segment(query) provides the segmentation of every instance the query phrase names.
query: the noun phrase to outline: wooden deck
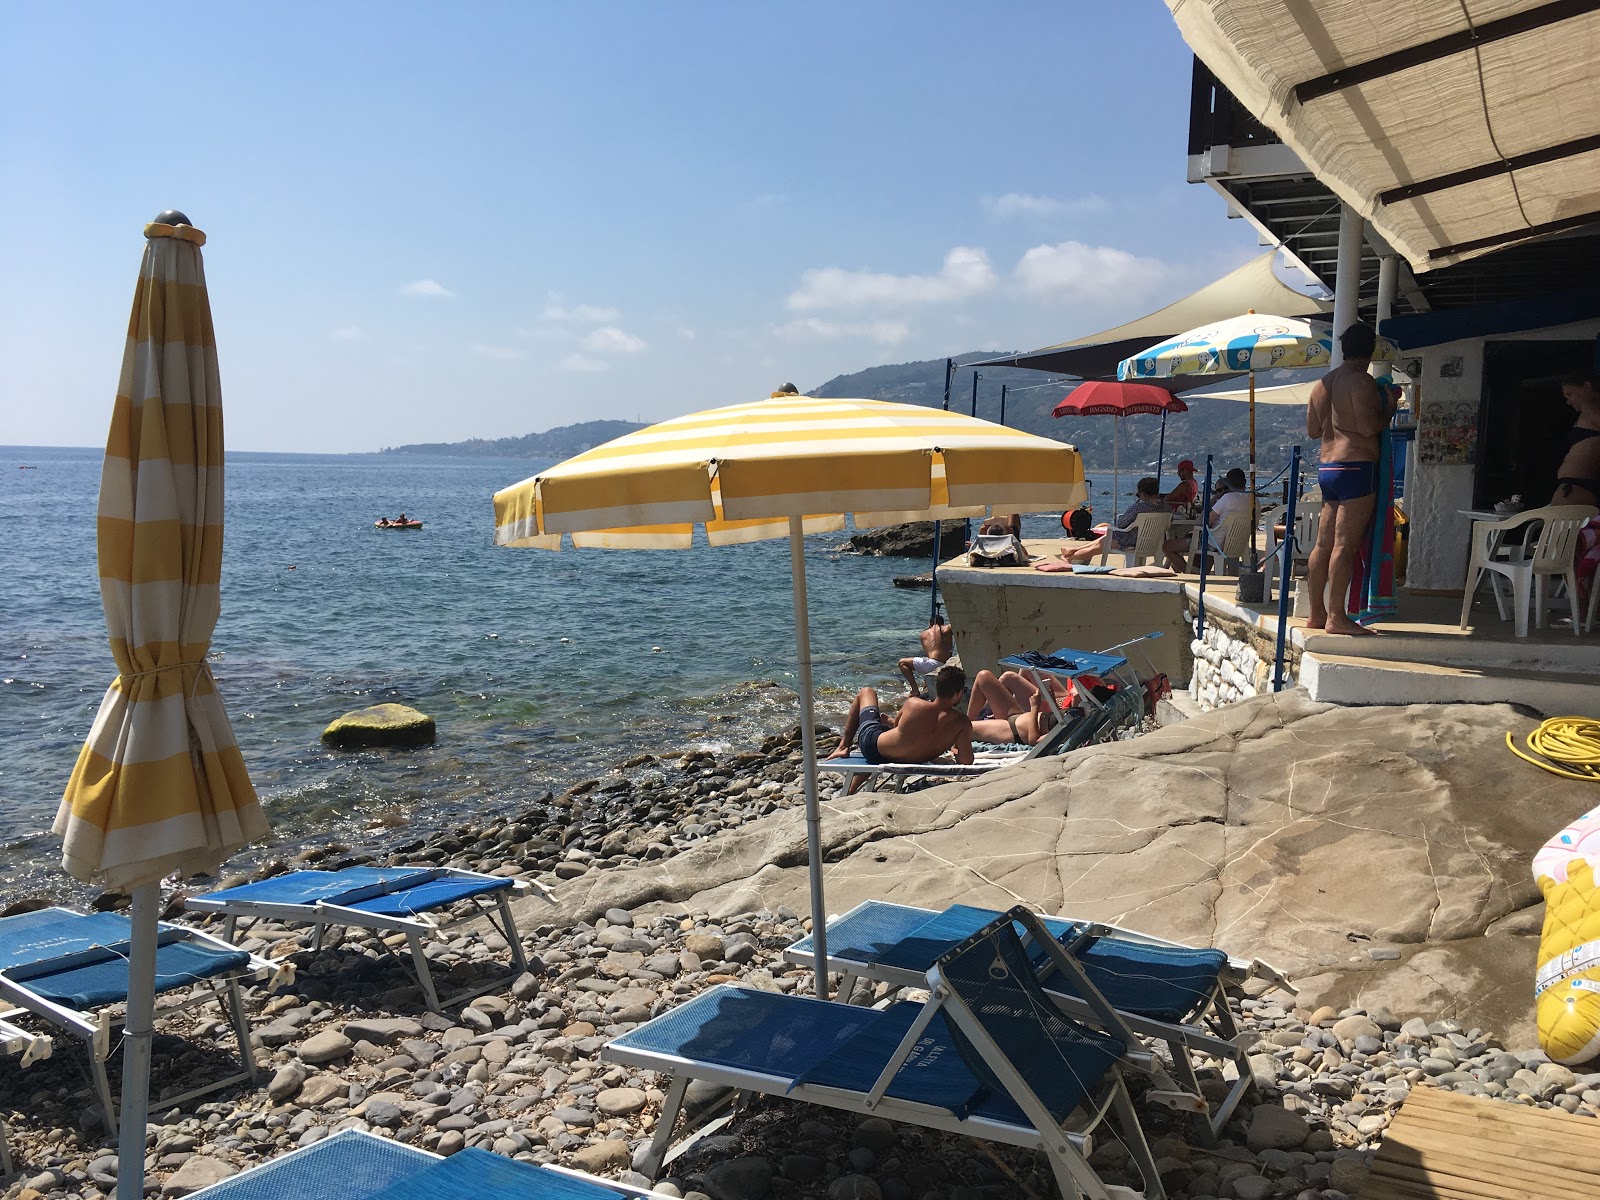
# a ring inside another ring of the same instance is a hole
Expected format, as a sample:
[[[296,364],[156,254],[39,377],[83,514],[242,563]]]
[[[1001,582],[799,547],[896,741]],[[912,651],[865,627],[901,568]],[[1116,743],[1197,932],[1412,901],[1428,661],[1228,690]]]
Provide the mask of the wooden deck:
[[[1460,1094],[1429,1086],[1413,1088],[1388,1130],[1357,1200],[1550,1200],[1600,1196],[1600,1120]]]

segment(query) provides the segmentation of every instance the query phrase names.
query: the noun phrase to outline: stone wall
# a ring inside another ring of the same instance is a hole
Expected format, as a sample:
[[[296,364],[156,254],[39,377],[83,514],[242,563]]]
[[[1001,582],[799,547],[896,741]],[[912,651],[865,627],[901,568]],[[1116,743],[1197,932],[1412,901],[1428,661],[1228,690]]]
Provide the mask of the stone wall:
[[[1253,621],[1243,620],[1218,611],[1212,601],[1208,601],[1204,632],[1201,638],[1189,641],[1194,663],[1188,692],[1203,711],[1219,708],[1271,691],[1275,639]],[[1291,640],[1285,645],[1285,687],[1293,686],[1298,678],[1300,650]],[[1195,615],[1193,601],[1186,598],[1185,611],[1192,627]]]

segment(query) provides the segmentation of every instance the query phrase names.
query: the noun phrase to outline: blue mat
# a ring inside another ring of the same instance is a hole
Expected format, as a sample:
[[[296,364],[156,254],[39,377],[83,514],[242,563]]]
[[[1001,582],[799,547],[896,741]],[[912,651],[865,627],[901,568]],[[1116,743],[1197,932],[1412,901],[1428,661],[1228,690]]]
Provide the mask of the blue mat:
[[[619,1200],[619,1193],[598,1184],[567,1176],[471,1147],[458,1152],[425,1170],[370,1196],[367,1200]],[[330,1194],[324,1190],[303,1194],[303,1200]]]
[[[335,1134],[315,1144],[196,1193],[194,1200],[367,1200],[403,1180],[429,1170],[438,1161],[432,1155],[404,1145],[352,1130]]]
[[[399,889],[367,899],[347,903],[346,907],[376,914],[402,917],[438,909],[467,898],[512,889],[512,879],[462,879],[442,878]]]
[[[825,929],[829,956],[859,962],[880,962],[885,954],[929,921],[929,910],[879,901],[867,901],[838,920],[829,923]],[[813,936],[809,934],[792,945],[796,952],[814,954]],[[932,964],[935,955],[927,961]]]
[[[44,962],[104,946],[125,943],[131,938],[131,923],[128,917],[114,913],[79,913],[54,908],[0,918],[0,970],[8,970],[20,966]]]
[[[407,886],[408,880],[415,884],[426,882],[429,874],[427,868],[398,868],[352,867],[339,871],[298,871],[208,894],[207,899],[246,900],[266,903],[311,905],[320,901],[333,902],[360,889],[378,887],[388,890]]]
[[[1071,667],[1041,667],[1049,674],[1071,678],[1086,674],[1105,677],[1127,665],[1128,660],[1121,655],[1082,651],[1061,647],[1042,658],[1072,663]],[[1036,665],[1029,659],[1038,652],[1028,652],[1028,654],[1008,656],[1000,660],[1003,665],[1020,671]]]
[[[128,994],[128,963],[120,954],[110,953],[106,958],[60,971],[31,975],[20,981],[31,991],[53,1001],[82,1011],[125,1000]],[[251,959],[245,951],[227,950],[189,941],[178,941],[157,947],[156,956],[155,994],[160,994],[245,967]]]

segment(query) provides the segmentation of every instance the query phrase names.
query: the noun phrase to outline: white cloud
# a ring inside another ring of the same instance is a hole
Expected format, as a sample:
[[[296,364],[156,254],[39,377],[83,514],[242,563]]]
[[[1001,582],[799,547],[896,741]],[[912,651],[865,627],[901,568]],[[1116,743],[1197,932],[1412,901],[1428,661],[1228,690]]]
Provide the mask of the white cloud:
[[[435,280],[428,278],[407,283],[400,290],[400,294],[408,296],[442,298],[452,298],[455,294]]]
[[[571,354],[562,359],[558,365],[561,370],[571,372],[601,372],[609,369],[609,364],[602,360],[592,358],[579,354]]]
[[[678,327],[677,336],[686,341],[694,341],[697,337],[696,331],[692,328],[686,326]]]
[[[366,336],[365,332],[360,326],[350,325],[333,331],[332,336],[335,340],[344,341],[359,341],[364,340]]]
[[[938,303],[955,301],[989,290],[996,283],[996,274],[986,253],[980,248],[956,247],[946,255],[942,268],[937,275],[895,275],[830,267],[804,271],[799,288],[788,297],[788,308],[798,312],[841,308]]]
[[[647,347],[647,343],[615,326],[608,325],[594,330],[583,338],[581,344],[584,350],[595,353],[632,354],[644,351]]]
[[[525,351],[519,348],[482,344],[474,344],[468,350],[473,356],[499,360],[515,360],[525,357]]]
[[[774,335],[787,342],[807,342],[830,341],[853,337],[865,338],[881,345],[890,346],[904,342],[910,335],[910,325],[903,321],[884,320],[855,323],[829,321],[814,317],[795,319],[773,328]]]
[[[602,324],[616,320],[620,314],[616,308],[586,304],[567,306],[557,296],[551,303],[547,304],[541,315],[542,320],[549,322],[570,322],[590,324]]]
[[[1066,199],[1032,194],[1011,192],[997,197],[983,197],[982,204],[995,219],[1028,218],[1040,218],[1105,211],[1109,207],[1105,198],[1093,193],[1080,197]]]
[[[1114,247],[1089,245],[1074,240],[1036,246],[1024,253],[1014,269],[1014,277],[1023,290],[1034,295],[1063,296],[1077,298],[1097,298],[1145,291],[1166,277],[1169,268],[1158,260],[1141,257]]]

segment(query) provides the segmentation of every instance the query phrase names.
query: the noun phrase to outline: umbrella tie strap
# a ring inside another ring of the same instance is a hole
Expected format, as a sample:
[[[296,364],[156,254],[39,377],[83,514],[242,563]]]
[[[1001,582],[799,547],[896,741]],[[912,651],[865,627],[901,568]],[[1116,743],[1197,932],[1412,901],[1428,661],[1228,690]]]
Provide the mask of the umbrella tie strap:
[[[200,660],[189,660],[136,672],[119,672],[118,680],[123,682],[189,668],[197,668],[193,683],[188,690],[192,699],[202,671],[209,672],[207,660]]]

